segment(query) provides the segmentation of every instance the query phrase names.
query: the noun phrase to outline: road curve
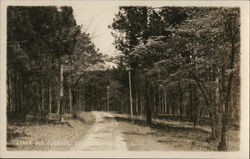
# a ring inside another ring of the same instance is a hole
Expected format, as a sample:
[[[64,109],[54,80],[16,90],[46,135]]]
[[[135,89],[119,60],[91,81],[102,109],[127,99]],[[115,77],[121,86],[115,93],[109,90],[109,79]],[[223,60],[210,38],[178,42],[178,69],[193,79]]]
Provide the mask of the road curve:
[[[71,148],[72,151],[128,151],[126,143],[124,140],[120,131],[118,128],[118,124],[114,118],[111,114],[107,112],[103,112],[93,111],[93,113],[95,116],[96,120],[92,127],[81,141]]]

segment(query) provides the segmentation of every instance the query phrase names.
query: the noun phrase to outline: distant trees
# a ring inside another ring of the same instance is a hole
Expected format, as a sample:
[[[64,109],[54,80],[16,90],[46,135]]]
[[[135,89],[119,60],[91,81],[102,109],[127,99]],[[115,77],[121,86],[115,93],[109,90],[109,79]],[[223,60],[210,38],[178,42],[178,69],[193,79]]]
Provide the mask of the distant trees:
[[[88,34],[84,33],[80,33],[76,38],[77,40],[73,54],[66,57],[65,58],[64,67],[66,82],[69,94],[69,101],[72,101],[69,103],[69,107],[79,108],[79,104],[80,105],[84,106],[84,102],[85,89],[86,83],[88,82],[92,83],[93,81],[89,80],[91,77],[86,73],[98,63],[103,63],[104,61],[104,56],[96,50],[95,45],[92,43],[90,38]]]
[[[131,65],[133,72],[133,93],[134,109],[144,111],[147,117],[147,123],[151,124],[151,116],[155,117],[159,117],[163,114],[179,117],[180,121],[186,119],[194,122],[194,126],[202,122],[209,123],[211,127],[211,139],[216,139],[220,137],[219,149],[224,150],[228,147],[226,141],[228,127],[234,116],[232,112],[239,112],[239,104],[233,104],[239,102],[239,28],[239,8],[199,8],[191,7],[187,8],[169,7],[156,8],[146,7],[121,7],[119,12],[116,16],[113,23],[110,27],[114,30],[113,34],[115,38],[115,45],[121,52],[120,62],[118,68],[125,71],[125,66]],[[123,75],[119,78],[125,89],[128,88]],[[144,109],[138,109],[139,105],[143,105]],[[237,121],[239,119],[233,118]]]
[[[10,120],[15,117],[24,118],[26,114],[31,114],[45,118],[48,113],[56,113],[71,112],[81,106],[76,104],[83,92],[79,89],[80,79],[84,77],[84,73],[90,66],[103,61],[103,55],[97,51],[88,34],[81,31],[81,27],[77,25],[73,15],[73,11],[71,7],[61,7],[59,8],[51,6],[47,7],[18,7],[10,6],[7,10],[8,29],[7,30],[7,71],[8,97],[8,119]]]

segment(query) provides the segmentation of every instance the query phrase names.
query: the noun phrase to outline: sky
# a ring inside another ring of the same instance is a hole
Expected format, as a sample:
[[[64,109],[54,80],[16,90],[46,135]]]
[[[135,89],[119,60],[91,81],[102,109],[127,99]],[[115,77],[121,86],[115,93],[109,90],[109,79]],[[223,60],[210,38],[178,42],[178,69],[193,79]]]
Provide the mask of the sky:
[[[82,30],[88,32],[92,38],[93,42],[100,51],[101,53],[106,54],[110,56],[114,56],[118,55],[114,45],[112,44],[114,41],[114,37],[112,37],[111,32],[112,30],[107,27],[112,24],[114,18],[116,13],[118,13],[118,6],[116,5],[111,5],[107,4],[97,5],[92,3],[88,3],[88,4],[85,3],[83,4],[72,5],[73,11],[74,9],[74,14],[76,21],[78,25],[83,25]]]

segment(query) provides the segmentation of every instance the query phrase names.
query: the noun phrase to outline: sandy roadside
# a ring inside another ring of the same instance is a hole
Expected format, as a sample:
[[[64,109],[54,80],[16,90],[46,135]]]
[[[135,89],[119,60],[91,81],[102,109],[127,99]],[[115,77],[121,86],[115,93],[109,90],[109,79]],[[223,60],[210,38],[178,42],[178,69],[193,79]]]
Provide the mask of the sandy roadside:
[[[81,138],[86,135],[87,131],[91,128],[94,122],[95,118],[92,112],[82,112],[80,115],[84,122],[80,120],[76,119],[70,119],[64,120],[69,124],[60,125],[62,124],[56,124],[34,123],[26,123],[21,125],[9,124],[8,127],[8,132],[7,150],[12,151],[42,151],[65,151],[69,150],[72,146],[76,145]]]

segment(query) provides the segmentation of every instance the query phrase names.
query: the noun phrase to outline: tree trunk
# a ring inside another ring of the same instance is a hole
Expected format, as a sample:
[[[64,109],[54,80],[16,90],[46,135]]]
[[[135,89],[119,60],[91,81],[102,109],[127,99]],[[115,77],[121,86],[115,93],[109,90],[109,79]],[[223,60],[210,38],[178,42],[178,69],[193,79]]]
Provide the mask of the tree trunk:
[[[222,125],[221,134],[221,140],[218,147],[221,150],[226,150],[228,147],[228,143],[226,142],[228,125],[229,117],[229,105],[231,98],[231,91],[233,79],[234,72],[231,72],[229,75],[226,92],[223,101],[224,108]],[[228,66],[228,69],[234,69],[235,61],[236,47],[235,45],[237,41],[237,39],[236,39],[239,32],[238,33],[237,26],[237,21],[236,17],[230,16],[231,17],[226,17],[225,27],[226,35],[230,41],[231,46],[230,57],[229,55],[230,62]]]
[[[137,96],[138,100],[138,104],[137,106],[138,112],[136,113],[141,114],[141,90],[139,86],[138,91],[138,98]]]
[[[58,89],[59,93],[58,105],[58,109],[57,113],[60,113],[60,121],[62,122],[64,121],[63,114],[63,107],[62,103],[63,91],[63,68],[61,63],[61,59],[60,55],[58,60],[59,74],[59,91]]]
[[[158,105],[158,113],[156,114],[161,114],[161,91],[159,86],[158,89],[158,103],[157,101]]]
[[[60,100],[60,95],[58,95],[57,98],[57,114],[61,113],[60,112],[60,103],[61,105]]]
[[[130,65],[129,67],[128,75],[129,77],[129,95],[130,107],[129,111],[130,109],[130,116],[132,120],[133,118],[133,102],[132,89],[131,74]]]
[[[69,84],[68,89],[69,94],[68,98],[69,96],[69,101],[70,113],[74,112],[73,111],[72,104],[72,99],[71,86]]]
[[[23,92],[22,94],[23,88],[22,79],[20,75],[19,82],[19,94],[18,101],[19,99],[19,104],[20,110],[19,108],[19,113],[21,116],[22,118],[24,114],[23,113],[23,107],[22,100],[22,96]]]
[[[153,97],[150,97],[154,99],[151,101],[154,102],[150,104],[152,104],[152,110],[154,114],[157,110],[157,106],[159,105],[155,104],[156,102],[156,97],[157,99],[156,94],[156,89],[157,88],[153,87]],[[149,91],[149,93],[150,93],[150,92]]]
[[[32,107],[31,101],[32,97],[31,99],[31,90],[30,81],[30,77],[27,77],[27,104],[25,109],[27,110],[25,110],[26,114],[29,113],[30,109],[31,105]]]
[[[228,146],[227,140],[228,136],[228,115],[226,112],[223,116],[221,131],[221,139],[219,143],[218,149],[224,151],[222,150],[227,150]]]
[[[93,111],[94,101],[94,100],[93,97],[94,99],[93,94],[93,90],[92,88],[91,95],[91,111]],[[108,107],[108,106],[107,105],[107,107]],[[107,111],[107,108],[106,109]]]
[[[220,88],[219,83],[219,77],[216,77],[215,80],[216,85],[215,94],[215,103],[212,110],[210,114],[211,122],[212,122],[211,125],[212,123],[211,130],[212,130],[211,137],[209,137],[213,140],[217,139],[220,135],[221,131],[220,124],[221,126],[220,117],[221,115],[219,113],[219,107],[218,107],[220,103],[220,99],[219,97],[220,95],[219,86]]]
[[[62,111],[62,104],[61,102],[63,94],[63,69],[61,63],[61,58],[59,55],[58,61],[59,77],[58,92],[57,107],[57,112],[58,114],[62,114],[63,112]],[[60,116],[61,120],[63,120],[62,117],[62,115]]]
[[[179,99],[179,105],[180,117],[179,115],[180,119],[180,123],[182,120],[183,110],[182,106],[183,108],[182,103],[182,93],[180,90]]]
[[[52,96],[51,87],[49,83],[48,88],[48,92],[49,90],[48,95],[49,93],[48,99],[49,97],[48,101],[48,105],[49,109],[48,112],[51,113],[52,113]]]
[[[171,115],[172,113],[172,99],[169,99],[168,102],[169,103],[168,106],[168,114]]]
[[[58,85],[57,92],[57,114],[60,114],[60,109],[61,105],[60,107],[61,103],[61,76],[60,78],[61,74],[60,76],[61,72],[60,74],[61,70],[60,67],[61,69],[60,62],[58,67],[59,67]]]
[[[197,88],[194,84],[192,88],[193,88],[193,118],[194,126],[196,126],[198,124],[199,120],[199,110],[198,105],[199,107],[198,103],[199,105],[198,101],[197,92]]]
[[[227,88],[226,97],[224,98],[224,102],[222,103],[226,103],[224,105],[224,110],[222,123],[221,134],[221,140],[218,147],[219,150],[227,150],[228,146],[227,139],[228,134],[227,133],[228,131],[228,127],[229,115],[230,117],[229,112],[229,106],[231,94],[231,90],[233,78],[233,74],[232,72],[229,76],[229,79],[227,84]]]
[[[141,97],[140,102],[140,106],[141,116],[143,116],[144,112],[144,102],[145,104],[143,95],[141,95],[140,99]]]
[[[148,80],[147,81],[147,76],[146,78],[146,123],[149,125],[153,124],[152,123],[152,118],[151,103],[152,103],[150,99],[151,98],[153,97],[150,97],[150,91],[151,91]]]
[[[139,113],[138,112],[138,101],[139,103],[138,96],[138,89],[136,92],[136,98],[135,103],[136,101],[135,106],[135,114]]]
[[[41,106],[42,110],[41,114],[42,112],[42,117],[46,118],[45,117],[45,113],[46,115],[45,111],[44,98],[44,88],[41,88]]]
[[[12,83],[11,78],[11,77],[12,76],[8,75],[7,80],[7,92],[8,98],[7,96],[8,100],[8,108],[7,106],[8,109],[6,110],[10,112],[12,109],[12,102],[11,97],[12,97],[11,93],[12,89],[11,91],[12,87],[11,81]]]
[[[164,92],[162,90],[161,99],[161,113],[164,114],[164,107],[165,109],[164,104]]]
[[[164,88],[164,114],[168,113],[167,112],[167,103],[166,90]]]

